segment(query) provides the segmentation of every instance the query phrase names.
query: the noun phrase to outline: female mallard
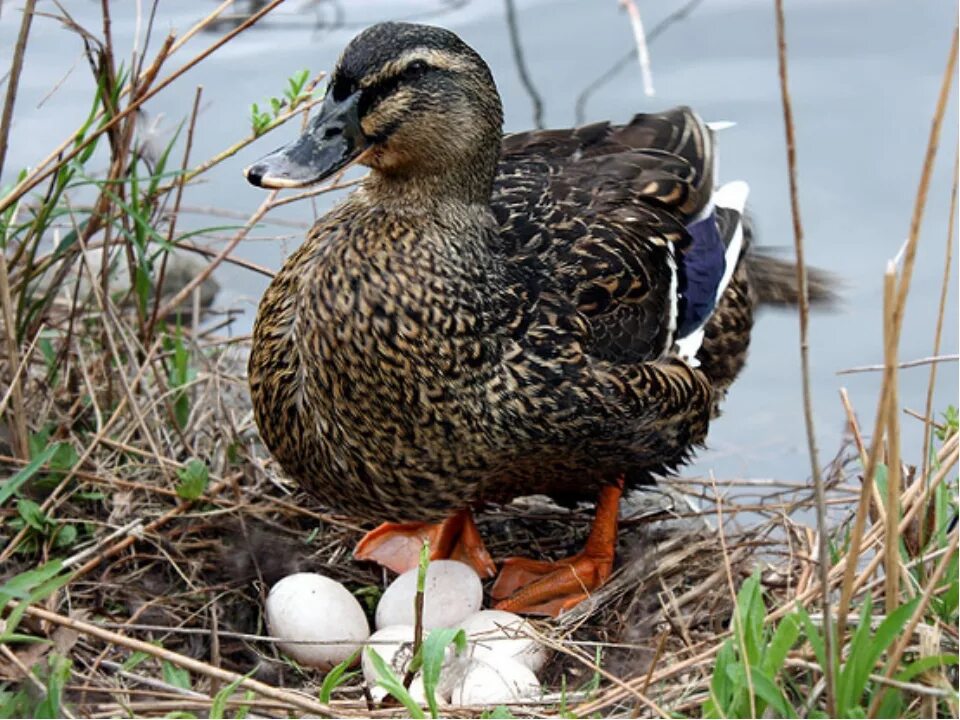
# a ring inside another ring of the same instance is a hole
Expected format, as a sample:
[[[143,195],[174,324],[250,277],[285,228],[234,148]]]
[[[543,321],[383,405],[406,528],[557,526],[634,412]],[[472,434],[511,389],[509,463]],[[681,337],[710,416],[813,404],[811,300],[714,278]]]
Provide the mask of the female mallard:
[[[259,306],[249,367],[252,397],[261,437],[287,473],[341,512],[392,519],[363,538],[355,554],[401,571],[413,566],[423,537],[432,539],[433,556],[464,558],[487,577],[496,571],[471,518],[472,506],[541,492],[566,501],[600,496],[595,523],[584,552],[557,564],[510,557],[492,591],[503,609],[554,614],[577,603],[607,578],[612,568],[619,498],[624,487],[646,484],[685,461],[704,437],[719,400],[744,363],[756,303],[789,299],[794,294],[783,265],[750,251],[742,220],[747,185],[736,183],[716,188],[713,132],[688,108],[635,117],[630,123],[502,135],[502,105],[489,69],[479,55],[448,30],[420,25],[384,22],[361,33],[347,46],[330,80],[326,98],[303,137],[247,168],[246,179],[260,187],[296,187],[320,181],[354,162],[372,169],[357,190],[319,221],[274,279]]]

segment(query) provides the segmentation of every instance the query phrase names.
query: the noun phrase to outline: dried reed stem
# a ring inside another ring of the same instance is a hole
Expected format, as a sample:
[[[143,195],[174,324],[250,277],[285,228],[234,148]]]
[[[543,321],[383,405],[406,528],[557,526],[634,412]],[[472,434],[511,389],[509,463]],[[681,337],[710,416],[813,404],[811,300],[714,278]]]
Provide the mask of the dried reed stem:
[[[888,445],[886,515],[884,549],[885,585],[885,606],[887,615],[892,614],[899,604],[899,538],[897,531],[900,497],[900,446],[899,439],[897,378],[896,367],[897,344],[895,333],[894,306],[896,287],[896,269],[894,263],[889,261],[884,278],[884,348],[885,362],[890,379],[889,396],[885,421]]]
[[[29,459],[28,433],[21,380],[17,371],[20,365],[13,306],[13,300],[11,296],[5,247],[0,249],[0,310],[2,314],[4,330],[3,339],[6,346],[7,362],[10,376],[9,385],[12,404],[9,426],[12,448],[21,459]]]
[[[894,306],[892,339],[898,346],[905,302],[915,259],[917,242],[942,124],[955,72],[957,57],[958,33],[955,29],[928,140],[922,172],[911,220],[910,233],[904,252],[903,268]],[[864,472],[862,493],[849,543],[845,565],[844,577],[838,609],[838,627],[844,628],[861,549],[862,536],[880,447],[884,420],[890,411],[888,405],[894,367],[886,367],[881,388],[870,451]]]
[[[3,169],[8,143],[13,114],[23,63],[26,48],[35,8],[36,0],[26,0],[23,8],[21,22],[7,79],[7,86],[2,113],[0,117],[0,176],[2,176]]]
[[[180,175],[176,182],[176,188],[174,204],[170,218],[167,236],[168,246],[174,243],[176,227],[180,209],[185,182],[185,175],[193,142],[200,102],[203,91],[202,86],[197,86],[189,122]],[[159,316],[160,303],[169,253],[164,253],[156,285],[156,296],[154,300],[152,313],[144,336],[146,345],[152,341],[155,326]]]
[[[250,231],[271,208],[271,205],[279,191],[273,189],[245,224],[226,245],[208,264],[205,268],[181,288],[159,311],[159,316],[165,316],[169,314],[192,293],[194,289],[200,286],[247,235]]]
[[[960,530],[955,529],[951,535],[946,551],[939,561],[934,571],[927,581],[924,591],[918,603],[892,651],[889,655],[883,676],[885,680],[890,680],[899,668],[899,663],[905,650],[912,640],[914,631],[921,620],[934,594],[941,579],[953,560],[953,556],[957,551],[960,538]],[[880,690],[875,695],[869,707],[868,717],[874,717],[879,706],[886,694],[886,690]]]
[[[953,172],[953,180],[948,217],[948,223],[943,276],[940,293],[932,356],[938,356],[940,349],[946,305],[953,265],[952,259],[957,206],[958,184],[958,174],[960,174],[960,145],[955,152]],[[933,406],[933,397],[936,385],[937,363],[931,363],[924,412],[924,417],[932,422]],[[925,422],[924,427],[922,467],[921,475],[925,477],[928,468],[932,426],[930,422]],[[925,534],[921,530],[921,538]]]
[[[33,606],[27,608],[26,614],[41,620],[74,630],[79,633],[169,662],[179,667],[228,683],[237,683],[239,687],[251,690],[266,697],[283,702],[306,712],[326,717],[335,717],[339,715],[336,710],[307,696],[260,682],[239,674],[228,671],[146,642],[125,636],[73,618],[68,617]]]
[[[88,134],[82,143],[77,143],[73,149],[66,151],[67,147],[76,140],[76,136],[72,135],[32,173],[13,188],[4,198],[0,199],[0,212],[4,211],[25,194],[36,187],[63,166],[85,150],[97,137],[112,130],[128,116],[184,74],[242,32],[253,25],[285,0],[272,0],[188,61],[183,65],[155,85],[148,91],[139,95],[108,121]],[[54,159],[58,160],[53,166],[45,167]]]
[[[799,331],[804,413],[809,454],[816,499],[816,512],[818,529],[819,569],[822,584],[825,589],[828,584],[830,565],[824,482],[820,470],[813,415],[810,373],[808,328],[809,318],[809,300],[802,227],[797,186],[796,157],[796,144],[788,79],[785,19],[783,0],[776,0],[776,26],[779,74],[783,115],[785,125],[791,208],[795,244],[797,279],[799,290]],[[826,621],[823,628],[825,653],[828,659],[824,674],[826,685],[827,715],[835,715],[835,683],[833,675],[834,640],[832,624]],[[824,617],[831,618],[829,592],[824,592],[821,599]]]

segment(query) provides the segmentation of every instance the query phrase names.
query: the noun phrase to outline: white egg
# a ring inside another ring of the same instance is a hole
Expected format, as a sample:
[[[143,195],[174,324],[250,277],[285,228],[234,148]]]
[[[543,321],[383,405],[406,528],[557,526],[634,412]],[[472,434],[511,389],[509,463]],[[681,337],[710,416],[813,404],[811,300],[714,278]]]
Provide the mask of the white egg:
[[[447,560],[437,560],[430,563],[425,580],[424,597],[423,626],[425,630],[440,627],[455,627],[465,618],[478,610],[482,602],[482,586],[479,578],[471,567],[463,563]],[[385,591],[376,609],[376,625],[378,629],[394,625],[413,625],[415,621],[415,600],[418,569],[414,568],[396,578]]]
[[[368,648],[373,648],[388,664],[398,678],[403,679],[413,655],[414,626],[397,625],[380,629],[371,635],[367,642]],[[371,690],[371,695],[375,701],[382,701],[388,693],[377,682],[379,676],[366,648],[363,653],[361,666],[365,682]],[[446,681],[448,667],[453,660],[453,649],[449,648],[435,696],[438,704],[448,704],[452,683]],[[422,677],[419,672],[413,679],[408,689],[413,700],[426,706],[426,697]]]
[[[460,625],[467,635],[471,646],[473,657],[493,663],[498,656],[511,658],[527,666],[535,673],[543,667],[547,656],[546,650],[532,638],[531,627],[528,622],[519,616],[509,612],[498,610],[482,610],[466,618]]]
[[[282,579],[272,587],[266,601],[266,619],[271,635],[284,640],[277,643],[281,650],[301,664],[328,669],[350,657],[370,635],[369,626],[364,612],[356,598],[339,582],[315,573],[296,573]]]
[[[517,661],[504,657],[496,657],[494,663],[479,659],[474,659],[464,676],[452,690],[452,704],[457,705],[487,705],[512,702],[525,699],[534,699],[540,697],[542,691],[538,679],[530,668]]]
[[[413,655],[414,626],[410,625],[395,625],[379,629],[370,636],[366,647],[363,652],[361,665],[364,678],[369,687],[374,687],[379,676],[370,657],[370,649],[374,650],[391,668],[398,677],[402,679]]]

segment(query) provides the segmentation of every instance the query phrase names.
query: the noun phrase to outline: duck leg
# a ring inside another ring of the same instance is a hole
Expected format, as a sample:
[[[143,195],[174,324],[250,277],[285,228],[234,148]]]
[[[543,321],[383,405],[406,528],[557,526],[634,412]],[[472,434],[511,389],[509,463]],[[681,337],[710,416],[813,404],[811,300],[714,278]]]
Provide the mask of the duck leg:
[[[464,508],[438,524],[418,523],[384,523],[365,535],[356,546],[353,554],[357,559],[373,561],[398,573],[417,567],[421,548],[425,540],[430,542],[430,559],[454,559],[471,565],[481,578],[493,577],[496,572],[496,567],[483,542],[470,510]]]
[[[616,485],[605,486],[601,491],[592,528],[583,551],[571,557],[555,562],[541,561],[518,557],[506,559],[491,592],[493,599],[498,600],[497,609],[521,613],[547,615],[555,617],[577,605],[609,578],[613,565],[616,545],[619,502],[623,489],[623,479],[619,478]]]

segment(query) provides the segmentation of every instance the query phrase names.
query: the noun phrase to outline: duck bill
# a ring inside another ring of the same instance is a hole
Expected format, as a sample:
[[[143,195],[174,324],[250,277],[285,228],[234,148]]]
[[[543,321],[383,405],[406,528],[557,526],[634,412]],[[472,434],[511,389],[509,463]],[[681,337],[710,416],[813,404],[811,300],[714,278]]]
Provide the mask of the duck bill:
[[[262,158],[244,170],[244,175],[250,183],[256,186],[270,189],[303,187],[323,180],[349,165],[366,149],[368,144],[361,128],[357,108],[359,92],[337,103],[329,91],[318,113],[310,122],[304,134],[292,143],[278,149]]]

